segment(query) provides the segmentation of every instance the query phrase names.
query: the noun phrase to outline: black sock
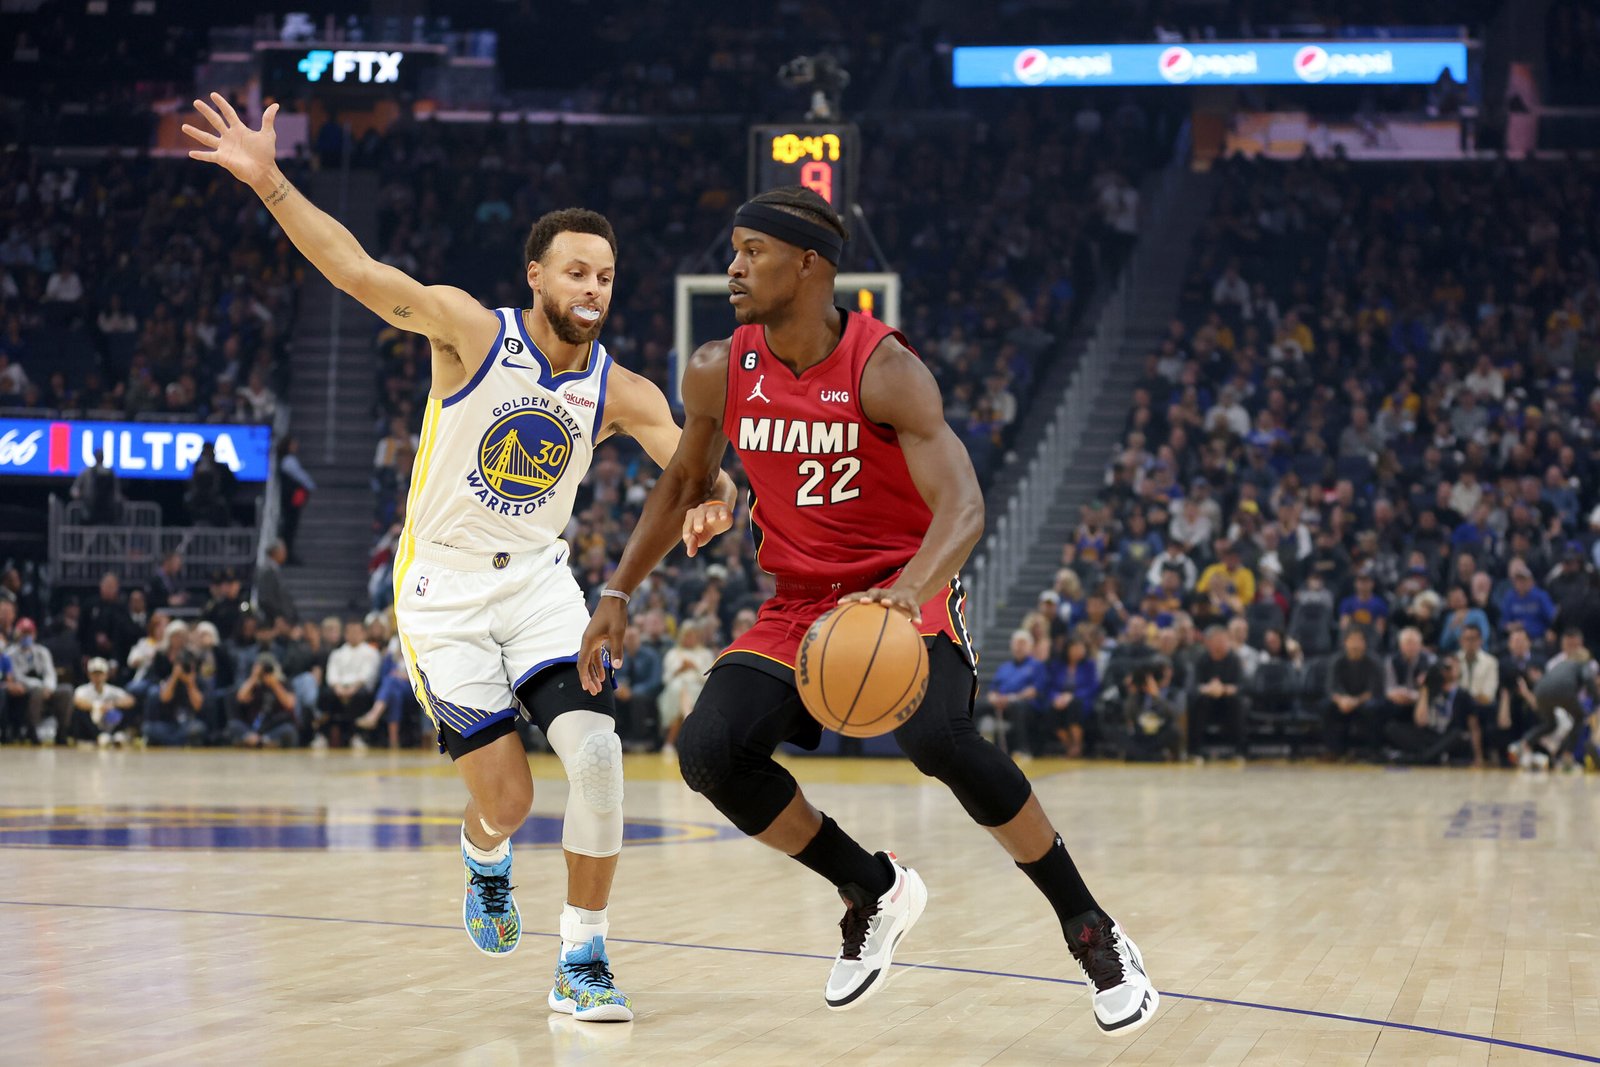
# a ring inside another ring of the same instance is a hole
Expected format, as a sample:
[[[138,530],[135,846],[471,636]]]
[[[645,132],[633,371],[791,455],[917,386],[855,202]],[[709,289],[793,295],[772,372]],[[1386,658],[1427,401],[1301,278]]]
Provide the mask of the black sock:
[[[883,858],[867,851],[838,827],[834,820],[824,814],[821,826],[812,841],[792,858],[832,882],[851,902],[864,907],[887,891],[894,883],[894,873],[890,864]]]
[[[1030,878],[1052,906],[1065,933],[1071,921],[1090,911],[1100,911],[1098,906],[1058,834],[1050,848],[1039,860],[1029,863],[1016,863],[1017,867]]]

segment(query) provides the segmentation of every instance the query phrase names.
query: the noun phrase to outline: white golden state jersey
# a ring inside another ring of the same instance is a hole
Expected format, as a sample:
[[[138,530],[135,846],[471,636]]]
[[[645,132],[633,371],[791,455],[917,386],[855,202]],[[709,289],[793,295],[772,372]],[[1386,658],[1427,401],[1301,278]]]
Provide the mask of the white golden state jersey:
[[[549,546],[560,538],[572,515],[576,493],[591,464],[598,433],[602,431],[607,379],[613,361],[599,342],[593,342],[583,367],[557,374],[527,336],[519,309],[499,308],[500,334],[489,357],[463,389],[446,399],[429,397],[407,503],[406,534],[417,540],[477,553],[524,553]]]

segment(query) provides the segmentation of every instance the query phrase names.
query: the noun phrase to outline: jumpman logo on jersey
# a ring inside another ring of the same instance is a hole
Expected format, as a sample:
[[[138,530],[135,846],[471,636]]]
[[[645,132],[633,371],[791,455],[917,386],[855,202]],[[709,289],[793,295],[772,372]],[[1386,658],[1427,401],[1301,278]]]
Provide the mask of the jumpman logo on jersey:
[[[770,399],[765,396],[762,390],[764,379],[764,374],[760,376],[751,393],[746,399],[747,402],[759,398],[764,402],[770,404]]]

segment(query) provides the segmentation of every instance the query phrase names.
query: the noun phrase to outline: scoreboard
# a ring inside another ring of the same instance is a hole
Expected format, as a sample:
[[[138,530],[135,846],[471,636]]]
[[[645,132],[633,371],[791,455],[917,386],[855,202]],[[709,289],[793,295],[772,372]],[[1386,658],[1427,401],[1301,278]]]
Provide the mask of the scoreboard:
[[[857,126],[846,124],[763,124],[750,127],[749,197],[779,186],[799,185],[815,191],[831,204],[842,217],[847,217],[854,201],[860,158],[860,134]]]

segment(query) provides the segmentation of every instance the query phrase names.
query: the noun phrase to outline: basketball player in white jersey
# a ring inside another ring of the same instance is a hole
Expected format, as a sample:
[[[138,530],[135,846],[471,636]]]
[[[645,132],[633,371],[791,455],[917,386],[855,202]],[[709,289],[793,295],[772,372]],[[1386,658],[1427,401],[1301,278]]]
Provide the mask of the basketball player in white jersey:
[[[190,157],[219,165],[256,191],[299,251],[332,282],[391,324],[431,339],[432,382],[395,569],[395,611],[414,687],[470,791],[460,837],[467,874],[464,923],[478,949],[496,955],[513,951],[520,937],[520,913],[511,894],[511,837],[530,813],[532,775],[515,727],[518,704],[542,727],[571,783],[562,834],[569,878],[551,1008],[589,1021],[631,1020],[631,1001],[612,982],[605,946],[608,898],[623,835],[621,750],[610,692],[585,693],[575,665],[588,615],[561,537],[597,442],[619,431],[634,437],[661,466],[674,455],[680,432],[659,389],[613,362],[597,339],[612,296],[616,246],[610,225],[601,215],[579,209],[552,212],[534,223],[525,251],[533,308],[487,310],[462,289],[425,285],[367,255],[347,229],[302,196],[275,166],[274,104],[265,111],[261,130],[250,129],[220,94],[194,104],[213,130],[183,129],[204,147]],[[699,547],[691,527],[709,510],[731,507],[735,489],[724,473],[715,499],[688,517],[685,538]]]

